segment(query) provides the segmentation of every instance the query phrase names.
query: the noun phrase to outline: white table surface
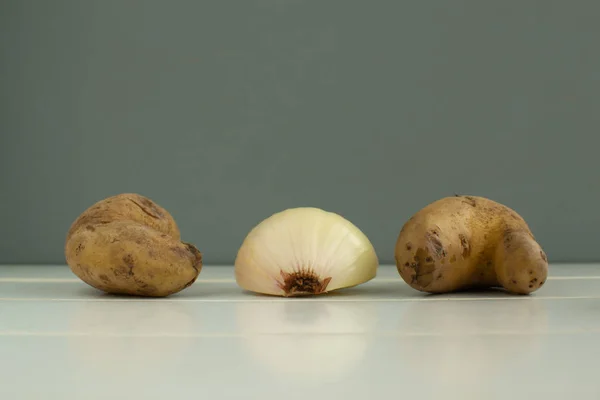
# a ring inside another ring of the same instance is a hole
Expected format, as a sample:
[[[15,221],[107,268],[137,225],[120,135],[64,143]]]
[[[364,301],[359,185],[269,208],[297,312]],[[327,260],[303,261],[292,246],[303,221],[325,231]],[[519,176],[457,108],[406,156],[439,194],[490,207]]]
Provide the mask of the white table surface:
[[[235,285],[232,267],[204,267],[198,281],[186,290],[166,299],[127,298],[102,294],[76,278],[66,266],[0,266],[0,400],[189,399],[284,399],[381,399],[385,398],[482,400],[487,399],[600,399],[600,264],[578,265],[551,265],[551,275],[542,289],[529,296],[512,296],[499,291],[431,296],[416,291],[404,284],[393,266],[381,266],[377,278],[362,286],[312,298],[275,298],[246,293]]]

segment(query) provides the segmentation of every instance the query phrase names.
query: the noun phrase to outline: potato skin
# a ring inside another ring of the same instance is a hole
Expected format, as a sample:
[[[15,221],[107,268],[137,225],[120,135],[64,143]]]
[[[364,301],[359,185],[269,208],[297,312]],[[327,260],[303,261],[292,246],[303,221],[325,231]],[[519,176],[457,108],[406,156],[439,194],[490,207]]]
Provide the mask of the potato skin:
[[[502,287],[511,293],[528,294],[540,288],[546,282],[548,271],[547,256],[535,239],[525,220],[513,210],[506,206],[483,197],[471,196],[455,196],[444,198],[430,204],[419,211],[404,224],[395,244],[395,258],[397,269],[403,280],[413,288],[427,293],[445,293],[478,288]]]
[[[180,232],[176,223],[172,216],[165,209],[146,197],[135,193],[122,193],[102,200],[95,203],[86,210],[73,222],[67,235],[67,238],[83,226],[94,226],[100,224],[104,224],[120,220],[126,220],[139,223],[169,235],[175,239],[180,240]]]
[[[194,283],[202,269],[202,255],[193,244],[181,242],[179,229],[172,217],[166,210],[147,198],[136,194],[125,193],[105,199],[93,205],[81,214],[73,223],[67,235],[65,246],[65,254],[67,262],[74,274],[91,286],[107,293],[156,297],[164,297],[179,292]]]

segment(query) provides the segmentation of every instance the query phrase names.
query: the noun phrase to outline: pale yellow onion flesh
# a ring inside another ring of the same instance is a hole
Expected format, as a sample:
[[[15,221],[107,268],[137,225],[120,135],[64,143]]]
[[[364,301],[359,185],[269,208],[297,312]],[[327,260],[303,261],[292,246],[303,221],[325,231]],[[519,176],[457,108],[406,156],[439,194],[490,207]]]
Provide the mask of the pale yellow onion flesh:
[[[253,228],[244,240],[238,252],[235,263],[235,275],[237,284],[248,291],[279,296],[289,296],[303,294],[318,294],[322,291],[314,293],[292,293],[282,288],[285,274],[298,273],[301,277],[312,272],[325,286],[322,293],[358,285],[375,278],[378,265],[378,259],[373,246],[365,234],[352,223],[338,214],[311,207],[300,207],[285,210],[272,215]]]

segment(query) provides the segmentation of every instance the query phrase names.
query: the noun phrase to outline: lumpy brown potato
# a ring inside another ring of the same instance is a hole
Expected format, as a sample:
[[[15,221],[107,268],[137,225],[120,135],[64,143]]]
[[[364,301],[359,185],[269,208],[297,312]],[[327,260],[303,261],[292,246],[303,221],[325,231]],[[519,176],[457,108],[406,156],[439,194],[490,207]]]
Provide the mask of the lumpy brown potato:
[[[101,200],[84,211],[73,223],[67,235],[65,247],[66,261],[75,275],[91,286],[108,293],[143,296],[164,297],[178,292],[192,285],[199,275],[202,268],[202,255],[194,245],[181,241],[179,228],[173,218],[165,209],[146,197],[131,193],[124,193]]]
[[[528,294],[537,290],[545,283],[548,273],[548,261],[545,253],[534,237],[529,227],[523,218],[513,210],[506,206],[483,197],[471,196],[455,196],[441,199],[420,210],[404,224],[395,244],[395,260],[400,276],[412,287],[423,292],[436,293],[454,292],[465,289],[502,287],[511,293]]]

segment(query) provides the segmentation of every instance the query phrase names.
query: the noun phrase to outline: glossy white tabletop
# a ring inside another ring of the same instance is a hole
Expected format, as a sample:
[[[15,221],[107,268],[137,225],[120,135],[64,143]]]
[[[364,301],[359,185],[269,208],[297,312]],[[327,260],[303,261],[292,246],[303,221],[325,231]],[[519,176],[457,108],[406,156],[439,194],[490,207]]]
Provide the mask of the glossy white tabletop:
[[[38,399],[42,400],[147,399],[365,399],[396,398],[425,399],[600,399],[600,265],[551,265],[551,275],[544,287],[530,296],[512,296],[499,291],[432,296],[420,293],[405,285],[393,267],[381,266],[376,279],[358,287],[311,298],[274,298],[247,293],[236,286],[231,267],[204,267],[199,280],[190,288],[165,300],[108,296],[82,283],[64,266],[0,266],[0,400]]]

